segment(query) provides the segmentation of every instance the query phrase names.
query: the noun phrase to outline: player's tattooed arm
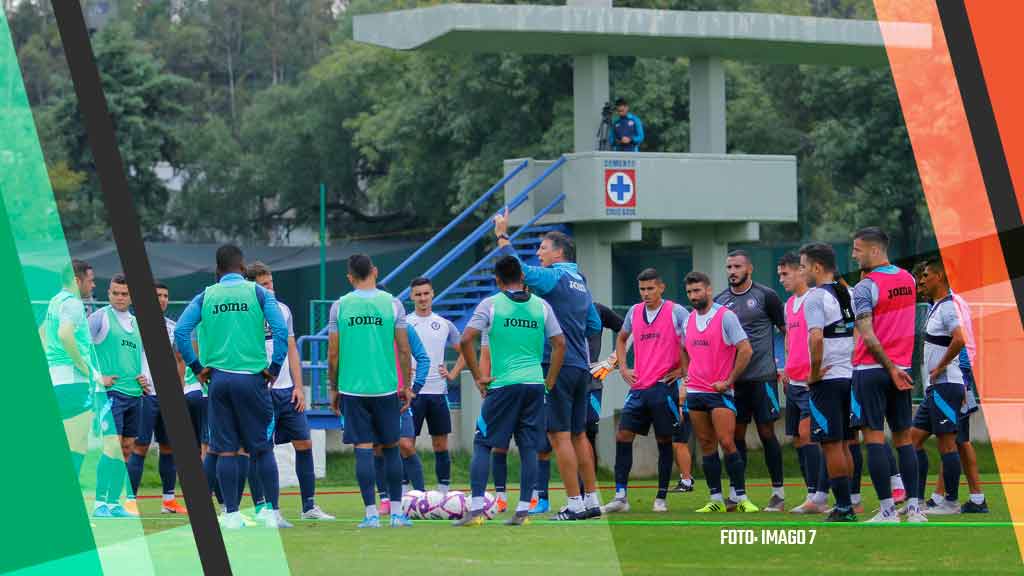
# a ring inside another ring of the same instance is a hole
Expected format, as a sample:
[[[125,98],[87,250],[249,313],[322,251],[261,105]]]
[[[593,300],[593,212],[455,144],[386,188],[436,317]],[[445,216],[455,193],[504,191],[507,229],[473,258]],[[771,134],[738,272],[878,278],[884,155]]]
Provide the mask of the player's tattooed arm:
[[[855,319],[855,326],[862,340],[870,353],[876,360],[890,375],[895,386],[901,390],[910,390],[913,385],[910,375],[897,367],[885,352],[873,328],[871,311],[865,311],[858,314]]]

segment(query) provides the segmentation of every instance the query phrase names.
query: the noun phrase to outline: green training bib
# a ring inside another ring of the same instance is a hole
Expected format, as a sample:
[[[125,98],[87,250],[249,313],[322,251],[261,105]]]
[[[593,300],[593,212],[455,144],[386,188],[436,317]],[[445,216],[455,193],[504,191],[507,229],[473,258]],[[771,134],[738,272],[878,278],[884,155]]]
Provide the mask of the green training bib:
[[[395,393],[398,383],[397,377],[395,343],[395,316],[392,294],[379,290],[373,297],[362,297],[353,292],[340,299],[337,321],[339,341],[338,391],[347,394],[361,396],[382,396]]]

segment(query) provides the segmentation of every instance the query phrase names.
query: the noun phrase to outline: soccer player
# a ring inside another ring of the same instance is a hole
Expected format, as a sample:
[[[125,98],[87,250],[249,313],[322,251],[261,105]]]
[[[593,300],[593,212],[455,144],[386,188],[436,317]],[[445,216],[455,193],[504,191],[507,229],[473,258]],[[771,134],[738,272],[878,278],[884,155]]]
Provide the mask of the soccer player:
[[[836,281],[836,256],[831,246],[821,243],[810,243],[800,249],[800,269],[804,284],[816,285],[804,297],[803,305],[804,327],[792,327],[795,331],[806,331],[808,346],[808,381],[809,391],[808,408],[812,418],[809,422],[811,440],[820,443],[826,466],[827,476],[819,476],[819,484],[829,483],[836,498],[836,504],[830,512],[827,521],[834,522],[855,522],[856,518],[850,490],[850,477],[853,473],[853,460],[847,443],[855,436],[849,425],[851,406],[851,381],[852,373],[851,356],[854,349],[854,316],[849,288]],[[818,491],[822,496],[809,503],[807,512],[821,512],[825,505],[825,492]],[[791,309],[787,303],[787,316]]]
[[[551,518],[557,520],[574,520],[598,517],[601,513],[592,449],[585,433],[588,404],[588,392],[591,381],[587,334],[601,331],[600,321],[584,277],[579,273],[575,260],[575,245],[570,237],[558,231],[545,233],[537,252],[541,267],[523,265],[526,288],[549,303],[564,333],[566,344],[565,362],[556,385],[547,398],[547,412],[548,440],[557,456],[559,470],[568,498],[568,505]],[[518,258],[507,234],[507,207],[505,213],[495,217],[495,234],[502,253]],[[582,490],[579,484],[579,476],[585,481]],[[546,351],[544,365],[548,365]]]
[[[684,279],[687,296],[693,306],[693,311],[686,322],[684,347],[681,357],[685,385],[679,388],[679,404],[688,412],[702,450],[703,469],[710,495],[710,502],[695,512],[702,513],[727,512],[721,491],[721,474],[722,464],[718,450],[720,446],[725,456],[725,466],[737,501],[735,509],[744,512],[758,512],[758,507],[747,498],[745,487],[745,463],[735,443],[736,409],[733,390],[740,376],[747,368],[753,354],[752,347],[737,315],[723,305],[712,302],[710,277],[701,272],[691,271]]]
[[[62,273],[62,289],[49,301],[45,317],[39,332],[49,367],[51,381],[57,401],[77,478],[88,449],[89,428],[92,422],[92,390],[101,388],[100,373],[95,360],[83,299],[91,298],[95,284],[93,268],[85,261],[74,259]]]
[[[236,245],[223,245],[216,252],[217,282],[196,296],[181,315],[175,330],[175,339],[179,352],[200,383],[209,386],[208,416],[211,452],[216,455],[216,475],[225,507],[222,526],[227,529],[239,529],[245,525],[239,509],[241,479],[246,475],[239,454],[242,448],[256,462],[263,485],[263,492],[270,504],[260,518],[268,528],[286,528],[291,526],[280,514],[278,503],[279,490],[277,465],[273,451],[274,404],[269,387],[278,377],[288,352],[288,329],[273,293],[245,279],[244,255]],[[273,337],[272,356],[268,365],[265,343],[265,326],[269,324]],[[197,336],[199,355],[198,359],[192,346],[193,330]]]
[[[862,411],[864,441],[867,445],[869,473],[880,502],[880,512],[869,522],[899,522],[892,496],[890,463],[885,442],[884,425],[888,422],[899,459],[899,470],[908,489],[907,509],[909,522],[927,522],[919,507],[917,460],[910,433],[912,379],[908,371],[912,360],[915,328],[916,283],[912,275],[890,264],[887,253],[889,238],[880,228],[868,227],[854,234],[852,256],[867,274],[854,288],[853,299],[856,316],[857,339],[853,360],[853,387]]]
[[[408,323],[415,331],[422,342],[430,359],[429,372],[425,383],[420,390],[413,389],[416,394],[412,404],[415,436],[420,435],[425,421],[432,441],[439,492],[447,493],[451,482],[451,460],[448,448],[448,435],[453,431],[448,401],[448,382],[459,377],[465,361],[460,357],[449,372],[445,360],[445,348],[458,349],[461,338],[459,331],[452,323],[433,312],[432,305],[435,294],[430,279],[420,277],[411,281],[411,298],[415,306],[414,314],[407,317]]]
[[[945,497],[941,503],[928,509],[928,514],[960,514],[959,493],[959,481],[961,462],[956,442],[960,417],[960,408],[965,402],[965,385],[959,362],[960,352],[966,347],[964,333],[942,261],[937,256],[927,261],[920,281],[931,301],[925,332],[924,361],[928,374],[925,384],[925,399],[918,407],[911,432],[918,463],[919,483],[914,495],[923,498],[929,465],[928,457],[922,445],[930,435],[936,435],[941,458],[941,475],[944,481]]]
[[[549,302],[524,291],[522,268],[518,258],[503,255],[495,264],[495,277],[500,293],[483,300],[476,308],[462,336],[461,345],[463,356],[473,376],[483,400],[475,434],[473,456],[471,462],[471,512],[453,524],[457,526],[478,526],[483,524],[484,493],[488,479],[492,447],[508,447],[510,438],[515,437],[521,460],[521,487],[534,486],[537,464],[536,449],[543,439],[545,388],[550,392],[556,385],[566,349],[565,339]],[[489,378],[482,373],[477,362],[474,341],[480,333],[487,333],[491,352],[492,374]],[[521,492],[515,515],[506,521],[506,525],[519,526],[528,523],[530,500],[528,489]],[[549,365],[546,376],[542,367],[547,342],[550,346]]]
[[[127,465],[132,491],[128,502],[133,504],[139,489],[145,458],[149,450],[151,441],[155,436],[159,449],[159,474],[161,479],[163,500],[161,514],[187,514],[187,509],[176,501],[175,495],[176,473],[173,452],[168,440],[155,386],[143,396],[143,407],[138,431]],[[176,322],[165,316],[165,325],[175,356],[178,368],[178,386],[183,385],[184,363],[174,345],[173,334]],[[161,309],[165,314],[169,303],[169,288],[164,284],[157,281],[155,288]]]
[[[668,512],[666,500],[673,461],[672,435],[683,416],[674,399],[678,394],[675,383],[682,375],[680,364],[684,331],[689,314],[684,307],[662,297],[665,286],[657,270],[648,267],[636,277],[642,302],[632,306],[625,319],[616,341],[616,356],[621,359],[619,370],[624,380],[630,387],[621,413],[616,439],[615,481],[616,485],[615,498],[603,508],[606,513],[625,512],[630,509],[627,493],[628,480],[633,461],[632,445],[636,435],[647,435],[653,425],[658,451],[658,490],[653,505],[653,512]],[[633,336],[634,368],[630,370],[626,361],[626,342]]]
[[[111,517],[138,516],[138,510],[133,498],[129,498],[124,507],[119,504],[127,470],[121,462],[129,460],[137,433],[143,407],[142,393],[151,389],[151,379],[135,317],[129,310],[131,300],[125,275],[119,272],[112,277],[108,291],[109,304],[94,312],[88,317],[90,334],[95,348],[105,396],[101,411],[101,425],[104,441],[103,453],[97,471],[96,499],[94,517]],[[119,452],[114,443],[115,437],[120,446]],[[129,489],[129,496],[134,496],[133,490]]]
[[[739,319],[753,351],[753,355],[745,371],[735,385],[736,422],[735,443],[743,461],[747,462],[746,429],[752,418],[756,422],[772,484],[772,495],[764,511],[769,512],[785,511],[784,481],[781,448],[774,430],[774,422],[780,417],[777,384],[779,376],[774,357],[773,326],[785,333],[785,316],[783,303],[773,289],[753,281],[752,276],[754,268],[748,253],[742,250],[734,250],[727,255],[726,265],[729,287],[715,297],[715,302],[731,310]],[[726,504],[730,511],[736,506],[735,495],[730,491],[730,497]]]
[[[377,288],[378,270],[368,255],[356,254],[348,259],[348,280],[354,289],[334,303],[329,316],[328,375],[331,385],[331,404],[336,415],[345,414],[344,442],[355,445],[356,473],[365,507],[365,517],[359,528],[380,528],[380,521],[374,493],[375,484],[374,443],[381,445],[391,509],[390,523],[393,528],[411,526],[411,521],[401,512],[402,462],[399,450],[401,412],[409,408],[412,392],[406,379],[397,392],[398,373],[410,374],[410,349],[404,307],[400,301],[390,294]]]
[[[288,369],[282,371],[272,385],[272,394],[274,409],[274,443],[279,444],[291,442],[295,451],[295,471],[299,482],[302,507],[302,520],[335,520],[334,516],[324,513],[315,502],[315,478],[310,428],[305,414],[306,404],[304,392],[300,357],[295,338],[292,312],[286,303],[276,300],[288,329]],[[254,282],[276,296],[271,268],[258,261],[248,266],[246,272],[247,280]],[[273,336],[269,324],[265,324],[264,332],[267,358],[271,360],[273,352]],[[257,475],[255,469],[250,467],[250,478]]]
[[[794,253],[787,253],[778,261],[777,270],[779,279],[785,290],[792,294],[785,304],[786,330],[785,346],[786,360],[783,381],[787,401],[786,412],[786,434],[793,438],[793,444],[798,454],[799,463],[808,491],[805,501],[790,511],[798,514],[821,513],[826,508],[814,502],[813,498],[817,491],[821,469],[821,447],[811,439],[811,415],[809,404],[808,380],[810,367],[805,301],[809,290],[807,281],[800,271],[800,256]]]
[[[507,476],[508,472],[507,461],[509,445],[503,446],[493,446],[491,452],[491,465],[493,473],[497,513],[503,513],[507,511]],[[546,458],[539,458],[535,487],[532,494],[529,511],[531,515],[542,514],[549,511],[548,497],[547,493],[550,474],[550,460]],[[481,374],[486,378],[491,377],[491,363],[489,342],[486,331],[480,337],[479,365]],[[546,439],[542,439],[538,450],[550,450],[550,445]]]

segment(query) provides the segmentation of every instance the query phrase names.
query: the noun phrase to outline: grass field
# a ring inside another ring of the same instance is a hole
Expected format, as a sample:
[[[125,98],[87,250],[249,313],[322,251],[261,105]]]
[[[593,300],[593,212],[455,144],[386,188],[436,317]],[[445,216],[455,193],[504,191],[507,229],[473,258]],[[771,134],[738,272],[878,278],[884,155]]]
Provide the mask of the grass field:
[[[988,449],[978,446],[990,514],[932,518],[928,525],[827,525],[818,518],[775,513],[698,515],[692,511],[705,503],[706,488],[699,479],[695,493],[669,495],[669,514],[650,513],[654,491],[651,480],[639,479],[629,495],[633,511],[604,519],[567,524],[538,521],[520,529],[501,526],[502,515],[482,528],[455,529],[440,521],[418,521],[411,530],[359,530],[354,527],[362,515],[362,504],[351,477],[339,481],[351,468],[351,457],[331,456],[329,477],[318,486],[318,503],[339,520],[325,523],[297,521],[299,498],[291,488],[280,498],[284,515],[296,523],[294,529],[277,532],[256,527],[224,535],[237,574],[271,574],[288,566],[295,575],[348,573],[453,574],[668,574],[691,568],[744,570],[751,574],[776,573],[832,574],[969,572],[976,574],[1024,573],[1001,485]],[[159,499],[140,499],[149,552],[157,574],[180,574],[198,570],[186,521],[159,515]],[[723,545],[723,530],[751,530],[761,539],[761,530],[804,530],[808,544]],[[765,480],[752,477],[748,485],[752,501],[763,506],[771,492]],[[798,478],[787,480],[788,507],[798,504],[805,492]],[[867,511],[878,505],[865,473],[863,493]],[[455,459],[455,478],[465,478],[466,457]],[[558,490],[552,494],[552,506],[563,504],[564,496]],[[610,482],[602,482],[603,500],[611,498]],[[425,458],[428,486],[433,476],[430,458]],[[156,479],[148,472],[147,485]],[[759,470],[754,457],[751,470]],[[143,487],[143,495],[155,492]]]

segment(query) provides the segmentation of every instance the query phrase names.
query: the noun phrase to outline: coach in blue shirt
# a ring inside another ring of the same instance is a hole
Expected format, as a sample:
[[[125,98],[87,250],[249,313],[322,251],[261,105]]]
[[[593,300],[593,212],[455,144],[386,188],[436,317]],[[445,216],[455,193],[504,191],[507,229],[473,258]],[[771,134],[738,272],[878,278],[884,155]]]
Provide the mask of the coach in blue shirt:
[[[612,150],[617,151],[638,152],[644,138],[644,129],[641,120],[629,111],[628,102],[622,98],[616,99],[617,117],[609,134],[609,140]]]

